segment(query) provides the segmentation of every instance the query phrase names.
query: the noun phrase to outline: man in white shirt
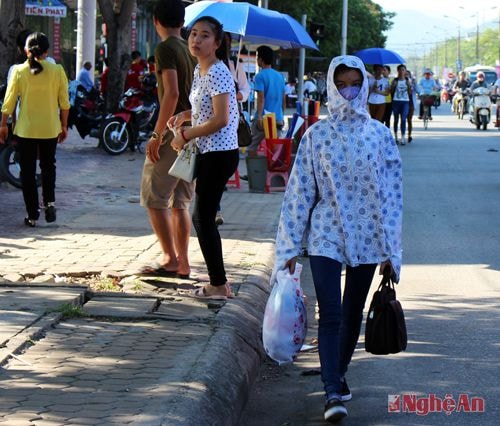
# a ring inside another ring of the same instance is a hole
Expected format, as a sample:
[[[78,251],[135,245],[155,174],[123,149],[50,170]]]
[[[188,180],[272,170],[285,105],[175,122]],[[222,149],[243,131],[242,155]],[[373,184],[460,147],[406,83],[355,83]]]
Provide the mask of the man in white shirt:
[[[315,99],[317,94],[317,88],[314,82],[308,76],[307,78],[304,82],[303,87],[303,91],[304,97]]]

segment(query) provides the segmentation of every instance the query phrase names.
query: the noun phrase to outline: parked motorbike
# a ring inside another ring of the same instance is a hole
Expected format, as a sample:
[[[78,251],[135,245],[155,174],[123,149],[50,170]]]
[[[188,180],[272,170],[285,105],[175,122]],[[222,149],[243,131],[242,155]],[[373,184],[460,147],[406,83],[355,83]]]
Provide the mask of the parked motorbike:
[[[100,128],[105,116],[105,101],[97,89],[93,88],[88,92],[77,80],[70,83],[70,111],[68,119],[68,125],[71,129],[74,125],[83,140],[88,134],[92,137],[99,137]]]
[[[122,153],[129,147],[133,152],[136,149],[141,150],[141,144],[149,138],[154,128],[158,116],[159,108],[158,98],[156,92],[156,77],[152,74],[148,74],[143,78],[141,89],[128,89],[122,96],[119,102],[119,110],[116,112],[107,116],[102,125],[99,137],[100,143],[107,152],[113,155],[117,155]]]
[[[478,130],[482,127],[482,130],[487,130],[487,126],[490,121],[491,117],[491,108],[490,89],[483,87],[479,87],[473,90],[472,89],[471,98],[469,104],[469,120],[475,125]]]
[[[22,188],[22,184],[20,175],[19,154],[16,148],[17,146],[15,140],[12,136],[11,125],[9,122],[9,135],[6,141],[2,144],[0,144],[0,181],[5,181],[18,188]],[[1,110],[6,90],[6,84],[2,84],[0,87],[0,108]],[[41,177],[38,172],[36,176],[37,185],[41,186]]]

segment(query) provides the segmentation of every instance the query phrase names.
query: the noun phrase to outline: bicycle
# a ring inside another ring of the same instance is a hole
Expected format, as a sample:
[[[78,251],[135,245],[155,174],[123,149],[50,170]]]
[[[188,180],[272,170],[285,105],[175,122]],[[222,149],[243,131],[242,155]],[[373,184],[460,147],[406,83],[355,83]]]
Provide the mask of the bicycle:
[[[430,109],[434,104],[436,96],[434,95],[422,95],[421,97],[421,101],[423,105],[423,119],[424,129],[427,130],[430,117]]]

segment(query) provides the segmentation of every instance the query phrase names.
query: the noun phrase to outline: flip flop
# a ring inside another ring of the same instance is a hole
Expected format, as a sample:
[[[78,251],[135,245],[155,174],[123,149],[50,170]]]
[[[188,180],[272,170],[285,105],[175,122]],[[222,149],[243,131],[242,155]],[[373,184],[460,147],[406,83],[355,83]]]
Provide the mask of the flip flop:
[[[171,271],[167,270],[162,266],[146,266],[140,270],[139,275],[148,276],[164,277],[169,278],[174,278],[178,277],[178,275],[176,271]]]
[[[227,296],[223,295],[207,295],[205,291],[205,287],[203,286],[191,291],[190,294],[193,297],[198,299],[211,300],[227,300]]]
[[[176,277],[180,279],[184,279],[187,280],[191,279],[189,272],[188,274],[184,274],[176,273]]]

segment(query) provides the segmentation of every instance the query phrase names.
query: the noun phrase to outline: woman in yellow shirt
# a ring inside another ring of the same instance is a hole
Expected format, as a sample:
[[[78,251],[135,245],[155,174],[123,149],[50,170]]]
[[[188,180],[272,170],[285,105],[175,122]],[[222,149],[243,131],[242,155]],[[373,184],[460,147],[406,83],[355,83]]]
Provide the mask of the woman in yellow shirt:
[[[27,61],[14,67],[10,76],[2,109],[2,116],[0,126],[0,143],[4,143],[8,135],[7,121],[9,116],[13,114],[19,99],[19,114],[13,130],[18,143],[19,159],[21,170],[22,189],[27,212],[24,222],[27,226],[34,227],[40,215],[36,177],[36,161],[39,156],[42,179],[42,193],[46,222],[52,222],[56,220],[55,198],[56,162],[55,156],[57,143],[62,143],[67,137],[67,122],[70,106],[68,96],[68,81],[62,66],[46,61],[49,45],[47,35],[35,31],[27,38],[25,49],[28,57]]]

